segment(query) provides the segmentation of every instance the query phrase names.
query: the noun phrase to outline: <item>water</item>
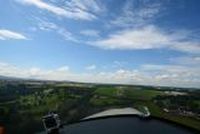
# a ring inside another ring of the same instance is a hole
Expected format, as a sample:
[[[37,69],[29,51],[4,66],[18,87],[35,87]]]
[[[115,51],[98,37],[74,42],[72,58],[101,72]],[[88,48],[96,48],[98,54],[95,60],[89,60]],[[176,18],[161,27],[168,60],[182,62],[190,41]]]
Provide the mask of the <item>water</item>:
[[[181,127],[164,122],[154,119],[147,120],[134,117],[116,117],[114,118],[100,119],[91,121],[83,122],[75,124],[70,125],[63,128],[61,133],[72,134],[148,134],[193,134],[190,131]]]

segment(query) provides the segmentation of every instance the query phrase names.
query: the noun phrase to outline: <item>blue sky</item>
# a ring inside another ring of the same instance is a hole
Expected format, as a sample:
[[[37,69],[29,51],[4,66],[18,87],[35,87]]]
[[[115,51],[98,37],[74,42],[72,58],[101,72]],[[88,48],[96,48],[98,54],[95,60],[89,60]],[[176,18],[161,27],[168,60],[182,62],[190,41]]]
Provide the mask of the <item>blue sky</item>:
[[[105,0],[31,0],[8,0],[0,2],[0,75],[28,78],[60,80],[69,80],[85,82],[115,83],[130,84],[160,85],[165,86],[196,87],[200,87],[200,19],[199,15],[200,9],[200,1],[195,0]]]

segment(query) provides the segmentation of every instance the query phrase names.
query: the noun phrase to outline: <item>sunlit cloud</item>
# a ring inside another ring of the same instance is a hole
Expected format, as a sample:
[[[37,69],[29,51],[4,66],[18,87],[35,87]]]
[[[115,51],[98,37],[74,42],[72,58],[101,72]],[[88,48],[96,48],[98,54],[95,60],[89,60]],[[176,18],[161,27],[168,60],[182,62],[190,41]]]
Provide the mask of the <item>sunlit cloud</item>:
[[[0,40],[8,40],[12,39],[19,40],[25,40],[28,38],[26,37],[22,34],[17,32],[5,29],[0,29]]]
[[[189,36],[187,32],[183,35],[182,32],[176,31],[167,31],[157,27],[153,25],[149,25],[141,28],[128,29],[117,32],[115,32],[111,34],[106,38],[97,40],[93,42],[89,42],[90,45],[96,46],[105,49],[109,49],[113,50],[117,49],[122,50],[135,50],[150,49],[154,49],[163,48],[175,50],[183,52],[194,53],[200,53],[200,42],[191,39],[188,41],[187,37]]]
[[[90,65],[86,67],[86,70],[95,70],[96,69],[96,65]]]
[[[169,38],[169,37],[159,31],[156,27],[152,26],[148,26],[140,29],[135,29],[131,30],[131,29],[126,30],[117,32],[110,35],[108,36],[110,37],[91,43],[95,46],[96,46],[107,49],[129,49],[147,49],[158,48],[166,46],[170,39]]]
[[[96,1],[92,0],[74,0],[63,2],[63,6],[58,6],[52,3],[45,2],[44,0],[16,0],[16,1],[26,5],[31,5],[36,7],[50,12],[56,15],[65,17],[73,19],[88,20],[92,20],[97,18],[95,14],[96,13],[100,12],[102,9],[97,3]]]
[[[99,31],[90,29],[86,29],[88,30],[83,30],[79,33],[85,36],[94,37],[99,37]]]
[[[65,28],[54,23],[46,20],[41,20],[43,19],[36,18],[37,22],[37,26],[39,30],[45,31],[48,32],[52,32],[56,33],[62,37],[64,39],[68,41],[71,41],[77,43],[80,41],[77,39],[76,38],[70,31]]]
[[[161,10],[165,9],[162,6],[162,4],[158,2],[146,1],[147,2],[137,1],[140,2],[140,6],[139,7],[135,7],[136,4],[135,4],[133,0],[129,0],[125,2],[124,6],[123,6],[119,15],[116,15],[116,17],[110,21],[110,24],[118,27],[122,27],[126,28],[126,27],[130,28],[131,27],[135,27],[142,26],[148,24],[157,17],[158,17],[161,11]]]

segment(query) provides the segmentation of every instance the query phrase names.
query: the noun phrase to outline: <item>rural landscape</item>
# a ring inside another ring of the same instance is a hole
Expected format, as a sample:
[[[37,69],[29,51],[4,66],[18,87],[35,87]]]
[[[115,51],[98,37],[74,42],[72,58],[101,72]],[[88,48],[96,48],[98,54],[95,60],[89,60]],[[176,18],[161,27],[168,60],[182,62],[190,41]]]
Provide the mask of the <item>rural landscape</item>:
[[[164,87],[121,85],[98,84],[84,83],[66,82],[46,81],[32,80],[10,79],[0,79],[0,126],[4,128],[7,133],[18,133],[23,134],[32,133],[36,133],[44,130],[42,122],[42,117],[50,112],[55,112],[59,114],[61,119],[62,124],[68,124],[78,122],[85,117],[90,115],[107,109],[116,108],[133,107],[139,110],[144,106],[148,107],[151,114],[150,118],[156,118],[162,120],[169,121],[195,131],[200,131],[200,90],[192,89],[186,89]]]
[[[200,134],[200,14],[200,0],[0,0],[0,134],[194,134]]]

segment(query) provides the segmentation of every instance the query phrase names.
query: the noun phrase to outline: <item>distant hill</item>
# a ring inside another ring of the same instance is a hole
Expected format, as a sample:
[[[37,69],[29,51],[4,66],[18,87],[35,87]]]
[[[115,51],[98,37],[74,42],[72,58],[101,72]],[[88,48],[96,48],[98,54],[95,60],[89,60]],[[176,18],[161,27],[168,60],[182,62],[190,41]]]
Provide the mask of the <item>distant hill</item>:
[[[16,80],[21,78],[12,77],[6,76],[5,76],[0,75],[0,80]]]
[[[73,83],[77,83],[79,82],[67,81],[63,81],[49,80],[36,79],[32,78],[22,78],[16,77],[6,76],[0,75],[0,80],[13,81],[26,81],[41,82],[60,82]]]
[[[145,85],[139,85],[123,84],[113,84],[109,83],[111,84],[105,83],[89,83],[74,81],[65,80],[61,81],[57,80],[44,80],[40,79],[28,78],[22,78],[16,77],[6,76],[0,75],[0,80],[15,81],[26,81],[41,82],[62,83],[80,84],[90,84],[104,86],[102,85],[107,86],[134,86],[140,88],[145,88],[161,90],[194,90],[198,89],[200,90],[199,88],[189,87],[175,87],[161,86]]]

